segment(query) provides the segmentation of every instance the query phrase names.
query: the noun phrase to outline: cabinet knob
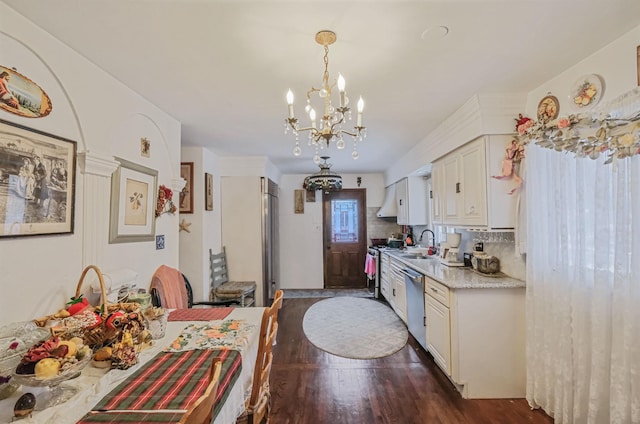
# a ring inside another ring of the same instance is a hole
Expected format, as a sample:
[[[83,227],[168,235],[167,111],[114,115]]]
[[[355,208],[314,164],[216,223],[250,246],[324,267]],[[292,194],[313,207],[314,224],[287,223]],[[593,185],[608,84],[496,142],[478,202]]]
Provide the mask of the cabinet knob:
[[[468,209],[468,213],[474,213],[475,211],[475,206],[470,206]]]

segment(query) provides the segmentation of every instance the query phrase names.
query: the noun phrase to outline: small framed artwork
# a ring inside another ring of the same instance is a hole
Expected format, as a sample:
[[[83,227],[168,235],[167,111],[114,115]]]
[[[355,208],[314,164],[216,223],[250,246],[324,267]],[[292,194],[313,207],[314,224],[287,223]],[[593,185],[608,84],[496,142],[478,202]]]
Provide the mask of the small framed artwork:
[[[304,212],[304,208],[305,190],[303,189],[297,189],[295,190],[294,191],[294,213],[299,214],[305,213]]]
[[[123,159],[115,158],[121,164],[111,176],[111,201],[110,222],[109,243],[117,243],[155,241],[155,219],[154,215],[156,206],[157,186],[157,171]]]
[[[193,199],[193,186],[194,162],[182,162],[180,174],[183,179],[186,180],[186,184],[180,193],[179,200],[179,212],[182,213],[189,214],[194,212]]]
[[[29,236],[74,233],[74,214],[76,167],[76,142],[50,134],[25,127],[0,119],[0,238],[7,237]]]
[[[143,157],[149,158],[150,156],[150,142],[146,137],[144,137],[140,139],[141,155]]]
[[[213,211],[213,175],[205,172],[205,210],[209,211]]]
[[[315,202],[316,200],[315,190],[305,190],[306,194],[306,202]]]

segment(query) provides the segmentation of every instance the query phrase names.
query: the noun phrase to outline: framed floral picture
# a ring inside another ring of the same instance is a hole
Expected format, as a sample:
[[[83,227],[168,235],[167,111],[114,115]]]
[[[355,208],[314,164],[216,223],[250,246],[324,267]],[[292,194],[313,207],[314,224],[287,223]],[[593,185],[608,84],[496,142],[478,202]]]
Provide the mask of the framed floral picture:
[[[157,190],[157,171],[123,159],[115,158],[121,164],[111,177],[111,201],[110,222],[109,243],[119,243],[149,241],[155,241],[155,215]]]
[[[9,237],[46,235],[74,233],[74,214],[76,167],[76,142],[50,134],[25,127],[0,119],[0,238]]]

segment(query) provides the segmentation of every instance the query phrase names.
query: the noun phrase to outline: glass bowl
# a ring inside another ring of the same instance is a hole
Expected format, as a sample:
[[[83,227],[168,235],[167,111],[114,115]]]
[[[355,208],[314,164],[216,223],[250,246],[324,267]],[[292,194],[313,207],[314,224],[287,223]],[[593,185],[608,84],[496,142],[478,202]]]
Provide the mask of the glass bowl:
[[[84,358],[51,378],[42,378],[38,377],[34,374],[21,374],[13,373],[13,377],[16,382],[24,386],[35,387],[51,387],[56,386],[65,381],[79,376],[82,370],[91,360],[91,355],[86,355]]]
[[[13,374],[22,357],[32,345],[50,336],[50,331],[39,327],[31,321],[6,324],[0,327],[0,399],[8,398],[20,386],[14,379]]]

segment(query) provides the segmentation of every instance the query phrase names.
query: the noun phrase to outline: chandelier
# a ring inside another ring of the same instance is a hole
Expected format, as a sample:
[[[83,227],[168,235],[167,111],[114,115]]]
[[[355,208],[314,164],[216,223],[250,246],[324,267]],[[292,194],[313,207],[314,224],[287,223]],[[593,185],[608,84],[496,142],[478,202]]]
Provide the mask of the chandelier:
[[[299,140],[299,133],[308,131],[308,144],[315,147],[314,163],[319,164],[320,160],[319,150],[329,147],[330,142],[335,141],[337,149],[345,149],[344,134],[350,135],[353,139],[353,146],[352,159],[358,159],[357,142],[366,137],[366,127],[362,126],[362,115],[364,104],[362,97],[358,100],[356,123],[351,132],[341,127],[346,120],[351,120],[351,110],[348,106],[349,100],[345,93],[345,79],[339,74],[336,82],[329,84],[328,59],[329,45],[333,44],[337,38],[335,32],[324,30],[317,33],[315,37],[316,42],[324,47],[324,62],[325,66],[321,88],[312,87],[307,93],[307,103],[305,110],[310,122],[309,126],[299,127],[299,121],[294,115],[293,105],[294,101],[293,93],[290,89],[286,96],[288,107],[288,117],[285,121],[285,135],[291,129],[296,140],[293,152],[294,156],[300,156],[302,152]],[[315,92],[324,101],[324,111],[317,126],[317,112],[311,105],[311,95]],[[339,92],[337,109],[332,103],[331,96],[336,84]]]
[[[329,168],[333,165],[327,163],[328,156],[323,156],[320,158],[324,161],[319,164],[320,172],[314,174],[305,178],[303,185],[303,188],[307,190],[322,190],[326,192],[333,191],[338,191],[342,189],[342,177],[339,175],[331,172]]]

